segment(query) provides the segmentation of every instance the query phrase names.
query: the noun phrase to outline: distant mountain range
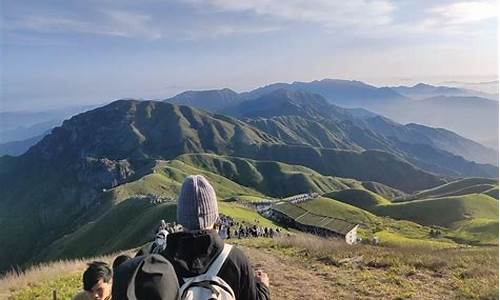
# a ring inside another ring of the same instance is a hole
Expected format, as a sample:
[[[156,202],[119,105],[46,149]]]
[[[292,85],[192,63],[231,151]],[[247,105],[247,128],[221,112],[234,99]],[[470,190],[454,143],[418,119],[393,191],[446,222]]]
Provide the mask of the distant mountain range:
[[[305,166],[318,171],[325,176],[331,175],[378,182],[409,192],[433,187],[446,182],[442,177],[424,171],[391,153],[380,151],[357,151],[319,148],[304,144],[292,145],[247,123],[225,115],[209,113],[195,108],[154,101],[121,100],[99,108],[83,113],[63,122],[24,154],[18,157],[5,156],[0,158],[0,245],[0,269],[29,260],[56,240],[100,216],[116,205],[107,191],[154,173],[155,165],[160,161],[169,161],[187,153],[210,153],[268,161],[279,161]],[[130,195],[151,191],[149,186],[133,188]],[[184,175],[170,175],[165,177],[166,183],[176,178],[181,182]],[[197,170],[186,170],[187,175]],[[262,167],[261,172],[266,172],[266,167]]]
[[[459,175],[455,172],[450,170],[449,159],[456,161],[461,159],[452,157],[457,154],[468,160],[498,165],[498,155],[496,151],[485,147],[475,142],[443,129],[437,129],[415,124],[402,125],[365,110],[359,109],[345,109],[331,104],[321,95],[287,89],[279,89],[263,95],[253,100],[239,101],[235,104],[230,104],[224,109],[220,107],[219,112],[242,118],[251,119],[246,121],[260,129],[289,143],[300,144],[306,144],[316,147],[322,147],[354,150],[369,149],[387,151],[407,159],[421,167],[430,171],[450,175]],[[396,144],[413,144],[417,145],[422,144],[428,147],[427,153],[434,151],[434,156],[448,156],[448,159],[444,159],[442,164],[445,169],[421,165],[416,161],[424,158],[415,158],[422,154],[418,151],[411,155],[400,155],[402,151]],[[191,92],[191,99],[196,99],[197,103],[203,103],[204,92],[200,92],[197,99],[195,92]],[[487,175],[484,173],[477,176]]]
[[[228,91],[191,92],[175,99],[179,104],[186,100],[192,105],[211,107],[215,112],[208,112],[195,107],[155,101],[120,100],[73,117],[52,130],[25,153],[17,157],[4,156],[0,159],[0,271],[12,265],[72,254],[93,254],[91,246],[79,249],[71,240],[84,241],[92,236],[88,230],[99,231],[91,224],[98,219],[105,222],[107,215],[134,211],[152,214],[151,206],[136,197],[150,193],[172,197],[176,194],[184,177],[194,173],[207,174],[216,186],[219,195],[233,195],[237,194],[285,196],[291,193],[315,191],[326,192],[340,189],[369,187],[389,195],[402,195],[436,187],[456,177],[496,177],[499,168],[490,164],[476,163],[470,160],[491,160],[491,150],[446,130],[436,129],[414,124],[402,125],[363,109],[346,109],[332,104],[321,95],[299,90],[279,88],[265,93],[259,91],[257,98]],[[393,91],[367,87],[373,93],[398,94]],[[141,242],[144,236],[121,240]],[[407,101],[401,95],[390,101]],[[114,250],[118,247],[105,246],[104,252]],[[172,213],[171,206],[163,212]],[[377,101],[386,101],[381,96]],[[283,186],[276,186],[281,180]]]
[[[421,83],[418,84],[411,87],[405,86],[390,87],[391,89],[397,92],[402,95],[415,100],[420,100],[433,97],[442,96],[469,97],[480,97],[492,100],[498,100],[498,94],[494,94],[468,89],[455,87],[443,86],[437,86]]]
[[[188,105],[214,112],[229,111],[229,108],[248,100],[254,99],[279,89],[285,89],[319,94],[332,103],[347,108],[365,108],[404,124],[413,123],[448,129],[491,148],[498,150],[498,102],[488,99],[498,99],[498,93],[491,93],[496,89],[470,89],[476,87],[498,85],[498,82],[470,84],[466,85],[455,82],[448,83],[451,86],[435,86],[421,83],[411,87],[402,86],[377,88],[359,81],[325,79],[321,81],[285,83],[276,83],[244,93],[237,93],[229,89],[198,91],[187,91],[166,100],[172,103]],[[15,112],[0,113],[0,156],[6,154],[19,154],[24,152],[36,141],[35,137],[58,125],[69,116],[86,110],[91,107],[75,107],[71,108],[37,113]],[[493,162],[482,158],[478,157],[467,157],[480,162]],[[362,109],[357,112],[363,114],[374,114]],[[14,141],[19,143],[2,145]]]
[[[435,86],[421,83],[411,87],[376,87],[358,81],[331,79],[307,82],[279,83],[272,84],[247,92],[241,93],[237,96],[234,92],[230,93],[234,99],[233,104],[213,103],[228,93],[227,89],[220,91],[210,91],[211,95],[221,93],[221,97],[199,98],[190,102],[183,102],[178,96],[165,100],[180,104],[194,104],[198,107],[213,111],[227,110],[227,106],[241,103],[244,99],[249,100],[258,98],[273,91],[281,89],[306,92],[321,95],[330,103],[346,108],[364,108],[404,124],[413,123],[448,129],[491,148],[498,150],[498,95],[469,89],[441,86]],[[189,95],[194,100],[196,92],[191,91]]]

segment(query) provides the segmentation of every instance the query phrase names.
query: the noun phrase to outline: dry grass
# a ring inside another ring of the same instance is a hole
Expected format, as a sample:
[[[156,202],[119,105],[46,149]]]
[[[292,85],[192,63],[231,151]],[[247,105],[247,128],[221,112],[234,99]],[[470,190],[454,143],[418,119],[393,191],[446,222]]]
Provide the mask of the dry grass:
[[[386,247],[366,245],[358,245],[350,246],[339,241],[323,239],[309,235],[300,234],[276,239],[271,247],[283,254],[297,257],[304,262],[306,270],[318,263],[326,267],[322,272],[325,276],[333,278],[333,274],[348,274],[341,278],[347,285],[358,286],[360,281],[364,284],[357,291],[359,297],[364,298],[363,293],[367,291],[366,286],[377,286],[379,295],[385,298],[400,295],[407,295],[401,298],[424,299],[498,299],[498,247],[492,247],[452,248],[444,249],[428,246],[406,247]],[[419,286],[432,286],[430,294],[420,295]],[[340,280],[338,276],[334,280]]]
[[[74,277],[75,274],[82,274],[87,267],[87,263],[94,261],[103,261],[111,264],[114,258],[121,253],[117,253],[104,256],[69,260],[62,260],[48,263],[44,263],[32,266],[25,271],[12,270],[8,272],[0,278],[0,299],[11,299],[12,295],[24,289],[40,286],[52,281],[56,281],[62,278]],[[128,252],[124,254],[132,254]]]

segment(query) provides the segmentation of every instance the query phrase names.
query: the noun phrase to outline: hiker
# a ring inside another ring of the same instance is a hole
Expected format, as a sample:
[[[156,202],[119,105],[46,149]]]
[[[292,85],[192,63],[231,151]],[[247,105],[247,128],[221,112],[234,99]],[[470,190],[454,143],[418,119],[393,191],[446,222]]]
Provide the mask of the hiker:
[[[119,265],[115,271],[114,277],[114,281],[112,289],[112,300],[178,300],[178,295],[179,289],[178,280],[174,270],[170,262],[162,256],[158,254],[150,254],[130,259]]]
[[[112,271],[106,263],[97,261],[88,264],[88,268],[86,270],[83,274],[83,291],[74,296],[73,300],[111,300],[111,292],[113,280],[113,275]]]
[[[156,234],[155,239],[151,244],[151,242],[142,247],[136,254],[135,257],[146,255],[148,254],[159,253],[165,250],[167,243],[167,237],[169,234],[167,230],[163,229],[164,230],[161,230]]]
[[[152,249],[150,253],[159,253],[165,250],[167,243],[167,237],[169,234],[167,230],[163,229],[158,232],[156,236],[155,241],[152,246]]]
[[[269,281],[266,273],[259,271],[255,274],[249,261],[241,250],[224,242],[213,228],[218,218],[218,206],[215,191],[206,178],[200,175],[193,175],[186,178],[182,185],[177,207],[177,222],[183,226],[183,231],[169,235],[167,239],[168,248],[162,253],[172,264],[179,280],[180,288],[179,294],[183,300],[186,295],[200,295],[204,293],[210,298],[214,290],[221,294],[218,299],[257,300],[270,299],[269,290]],[[199,299],[195,297],[191,299]]]

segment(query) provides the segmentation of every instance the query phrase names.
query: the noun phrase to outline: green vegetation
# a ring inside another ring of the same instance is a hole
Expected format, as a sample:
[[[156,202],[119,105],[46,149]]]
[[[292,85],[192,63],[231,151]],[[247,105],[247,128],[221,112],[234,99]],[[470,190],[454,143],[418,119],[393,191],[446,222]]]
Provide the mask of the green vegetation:
[[[498,179],[478,178],[466,178],[454,181],[435,187],[431,189],[424,190],[412,195],[405,197],[399,198],[398,201],[408,201],[418,199],[422,199],[435,198],[449,196],[457,196],[470,194],[477,193],[484,193],[491,192],[496,189],[498,191]],[[498,199],[498,197],[493,197]]]
[[[273,227],[282,227],[274,223],[268,219],[263,217],[254,210],[235,204],[223,202],[219,202],[219,208],[220,212],[226,215],[231,216],[235,221],[242,222],[250,224],[260,224],[260,226]]]
[[[79,273],[68,275],[62,275],[54,279],[40,281],[33,284],[28,287],[13,293],[9,298],[13,300],[21,300],[44,299],[52,299],[53,292],[56,291],[56,295],[57,299],[72,299],[78,291],[82,289],[82,275]]]
[[[412,240],[395,237],[388,233],[382,232],[383,238],[399,241],[387,247],[376,247],[368,245],[349,246],[343,243],[321,239],[313,236],[297,235],[275,241],[273,245],[267,245],[282,255],[295,257],[309,265],[309,269],[319,269],[324,274],[335,274],[335,284],[340,286],[336,294],[340,295],[348,290],[347,295],[361,298],[370,296],[387,299],[402,299],[406,298],[429,299],[496,299],[498,295],[498,247],[449,248],[446,244],[437,242],[421,244]],[[428,289],[422,289],[423,286],[433,286]],[[261,247],[267,244],[260,244],[256,247]],[[320,268],[317,263],[323,264]]]
[[[349,188],[355,186],[360,186],[360,183],[356,180],[324,176],[311,169],[301,166],[286,164],[274,161],[258,161],[235,157],[220,156],[209,154],[186,154],[176,158],[179,160],[191,166],[211,172],[225,177],[244,186],[251,187],[259,191],[264,194],[274,197],[285,197],[302,193],[315,192],[324,192]]]
[[[370,211],[379,205],[390,204],[391,202],[383,197],[371,191],[354,189],[350,189],[348,190],[338,191],[325,194],[324,196],[330,198],[364,209]]]
[[[326,198],[321,197],[316,199],[315,199],[301,203],[298,206],[312,213],[316,214],[345,220],[353,223],[368,224],[372,223],[377,218],[374,215],[362,209],[337,201]]]
[[[439,245],[442,247],[457,247],[458,245],[455,241],[446,236],[452,231],[441,227],[442,235],[438,237],[431,237],[430,232],[433,228],[412,222],[403,220],[395,220],[390,218],[378,216],[360,208],[331,199],[322,197],[302,203],[298,205],[294,205],[287,203],[275,206],[278,210],[294,219],[300,218],[301,223],[319,226],[323,226],[326,222],[323,217],[343,220],[347,222],[361,224],[357,234],[364,239],[371,239],[376,235],[382,244],[387,245],[399,245],[407,243],[410,245]]]
[[[396,189],[380,183],[376,182],[368,181],[363,181],[362,184],[363,188],[379,195],[389,200],[392,200],[397,198],[404,197],[406,194],[403,192]]]
[[[499,234],[499,224],[498,220],[477,218],[476,219],[468,220],[460,222],[454,224],[454,235],[455,239],[460,240],[466,240],[471,241],[476,244],[498,244]]]
[[[437,225],[447,227],[452,227],[455,222],[471,219],[480,218],[498,220],[498,201],[486,195],[480,194],[472,194],[463,196],[438,198],[434,199],[420,200],[382,205],[378,206],[376,210],[376,214],[387,216],[398,219],[410,220],[421,224],[432,225]]]
[[[274,299],[297,299],[301,296],[324,298],[333,294],[341,298],[353,297],[358,299],[367,298],[394,299],[408,298],[427,299],[495,299],[498,295],[498,247],[447,248],[439,243],[415,244],[413,240],[403,240],[404,245],[393,244],[386,246],[356,245],[350,246],[336,240],[330,240],[302,234],[295,234],[290,236],[277,239],[269,239],[265,238],[234,240],[230,242],[241,248],[255,265],[269,273],[271,280],[271,291]],[[68,261],[61,267],[58,262],[47,265],[40,269],[35,277],[30,270],[14,278],[0,278],[0,295],[12,300],[43,299],[51,299],[53,290],[57,291],[58,299],[69,299],[81,289],[81,274],[86,266],[79,261]],[[310,280],[310,285],[300,286],[302,280]],[[98,260],[111,261],[112,257],[98,258]],[[428,286],[433,288],[421,288]]]

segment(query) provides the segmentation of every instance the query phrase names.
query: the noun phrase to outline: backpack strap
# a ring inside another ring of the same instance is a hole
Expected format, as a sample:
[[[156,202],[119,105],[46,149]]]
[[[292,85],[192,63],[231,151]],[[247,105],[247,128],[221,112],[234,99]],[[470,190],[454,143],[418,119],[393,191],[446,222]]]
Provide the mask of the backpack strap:
[[[226,260],[233,246],[229,244],[225,244],[223,249],[216,259],[210,266],[206,273],[205,273],[209,278],[217,276],[222,266]]]

